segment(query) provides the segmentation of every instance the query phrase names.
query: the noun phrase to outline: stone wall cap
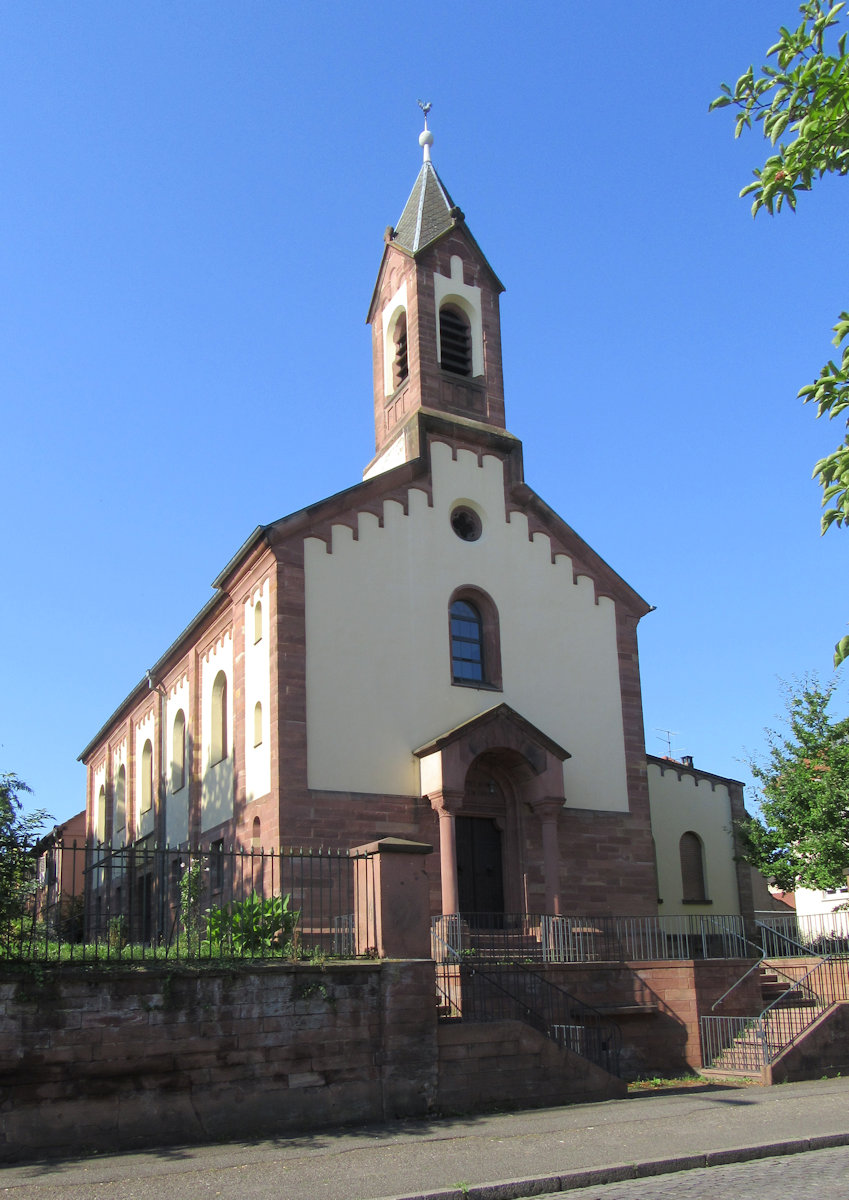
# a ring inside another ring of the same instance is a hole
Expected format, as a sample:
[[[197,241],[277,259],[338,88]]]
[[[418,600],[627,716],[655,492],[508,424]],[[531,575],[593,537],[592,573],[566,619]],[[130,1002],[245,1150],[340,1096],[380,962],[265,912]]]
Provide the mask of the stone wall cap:
[[[389,836],[355,848],[350,853],[355,854],[394,853],[423,854],[429,854],[433,852],[433,845]]]

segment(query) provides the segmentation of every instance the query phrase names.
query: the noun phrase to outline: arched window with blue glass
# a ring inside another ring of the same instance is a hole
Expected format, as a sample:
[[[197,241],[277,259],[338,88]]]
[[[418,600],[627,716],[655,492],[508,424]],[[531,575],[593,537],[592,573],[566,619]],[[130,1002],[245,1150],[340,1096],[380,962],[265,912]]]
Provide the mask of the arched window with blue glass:
[[[450,647],[452,684],[501,690],[501,663],[497,609],[491,599],[477,588],[461,588],[452,595],[449,606]]]

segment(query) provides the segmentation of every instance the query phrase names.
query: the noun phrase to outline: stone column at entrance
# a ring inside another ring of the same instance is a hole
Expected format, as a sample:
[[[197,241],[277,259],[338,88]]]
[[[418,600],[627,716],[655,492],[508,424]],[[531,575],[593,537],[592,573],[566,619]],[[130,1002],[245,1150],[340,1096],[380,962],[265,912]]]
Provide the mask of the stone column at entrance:
[[[540,820],[542,828],[543,862],[544,870],[546,911],[548,915],[560,915],[561,910],[560,895],[560,862],[558,828],[558,817],[564,805],[563,798],[550,797],[532,802],[531,807]]]
[[[456,851],[455,815],[461,809],[464,796],[463,792],[444,789],[427,795],[439,818],[441,887],[442,891],[442,915],[451,915],[459,912],[459,893]]]

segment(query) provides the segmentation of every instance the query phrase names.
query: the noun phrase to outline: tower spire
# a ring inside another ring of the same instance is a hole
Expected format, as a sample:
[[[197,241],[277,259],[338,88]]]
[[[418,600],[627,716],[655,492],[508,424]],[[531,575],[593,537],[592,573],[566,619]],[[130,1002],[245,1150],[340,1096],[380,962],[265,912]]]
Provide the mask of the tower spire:
[[[418,100],[418,104],[422,111],[424,116],[424,129],[419,136],[419,143],[423,150],[423,162],[428,163],[431,161],[430,154],[430,147],[434,141],[433,135],[428,128],[428,115],[432,108],[432,102],[426,101]]]

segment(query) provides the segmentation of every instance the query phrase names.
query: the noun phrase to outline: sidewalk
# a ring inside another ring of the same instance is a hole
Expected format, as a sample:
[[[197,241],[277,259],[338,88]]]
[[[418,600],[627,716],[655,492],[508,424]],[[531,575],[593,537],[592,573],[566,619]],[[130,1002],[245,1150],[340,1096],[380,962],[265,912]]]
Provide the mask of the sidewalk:
[[[824,1146],[849,1144],[849,1078],[762,1088],[713,1087],[698,1091],[644,1093],[619,1101],[506,1114],[416,1122],[406,1121],[365,1128],[324,1130],[308,1135],[229,1145],[172,1148],[66,1162],[45,1162],[0,1168],[0,1192],[17,1200],[112,1200],[116,1198],[235,1196],[245,1200],[371,1200],[387,1198],[506,1200],[673,1170],[690,1169]]]

